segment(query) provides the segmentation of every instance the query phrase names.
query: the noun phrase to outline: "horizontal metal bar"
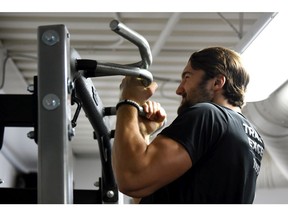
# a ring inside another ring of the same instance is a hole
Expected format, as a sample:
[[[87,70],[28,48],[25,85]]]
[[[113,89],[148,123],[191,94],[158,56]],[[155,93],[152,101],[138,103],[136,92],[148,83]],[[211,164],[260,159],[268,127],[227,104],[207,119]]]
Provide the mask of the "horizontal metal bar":
[[[32,95],[24,95],[2,94],[4,95],[0,95],[0,103],[1,101],[0,110],[0,125],[4,126],[19,127],[26,127],[35,126],[37,117],[37,103],[36,98]]]

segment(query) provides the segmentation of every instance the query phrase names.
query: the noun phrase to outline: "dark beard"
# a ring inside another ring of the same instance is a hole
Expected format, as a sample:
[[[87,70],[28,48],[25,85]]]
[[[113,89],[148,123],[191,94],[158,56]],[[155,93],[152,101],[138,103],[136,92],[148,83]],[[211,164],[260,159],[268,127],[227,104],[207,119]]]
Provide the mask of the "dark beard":
[[[188,108],[196,104],[204,102],[211,102],[213,97],[210,92],[206,89],[206,86],[207,80],[204,79],[199,85],[197,89],[197,94],[198,92],[197,98],[196,98],[193,100],[187,100],[182,103],[178,108],[177,112],[178,116],[180,114]],[[184,98],[188,95],[186,94],[185,94],[181,96]]]
[[[188,101],[187,101],[183,103],[178,107],[177,113],[178,115],[182,113],[183,111],[192,106],[196,104],[191,103]]]

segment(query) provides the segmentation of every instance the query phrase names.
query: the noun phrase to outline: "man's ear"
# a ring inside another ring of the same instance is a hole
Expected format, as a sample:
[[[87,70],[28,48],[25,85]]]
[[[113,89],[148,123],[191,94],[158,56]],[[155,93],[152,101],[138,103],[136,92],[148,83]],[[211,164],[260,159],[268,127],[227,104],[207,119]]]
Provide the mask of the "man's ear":
[[[224,75],[220,74],[218,74],[215,78],[214,86],[215,90],[217,90],[222,89],[226,82],[226,77]]]

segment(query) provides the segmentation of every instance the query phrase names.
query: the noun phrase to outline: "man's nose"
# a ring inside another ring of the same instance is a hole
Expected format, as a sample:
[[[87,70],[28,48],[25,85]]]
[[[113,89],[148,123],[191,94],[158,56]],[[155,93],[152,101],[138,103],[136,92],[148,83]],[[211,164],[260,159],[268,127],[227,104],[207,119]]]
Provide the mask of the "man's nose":
[[[182,85],[182,83],[179,83],[181,84],[177,87],[176,92],[177,95],[182,95],[184,91],[184,89]]]

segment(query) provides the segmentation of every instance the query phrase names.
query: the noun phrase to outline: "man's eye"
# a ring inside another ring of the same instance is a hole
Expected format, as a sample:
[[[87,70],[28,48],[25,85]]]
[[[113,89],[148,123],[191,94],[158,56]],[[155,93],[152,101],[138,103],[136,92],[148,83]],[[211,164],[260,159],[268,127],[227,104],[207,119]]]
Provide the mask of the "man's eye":
[[[190,74],[186,74],[184,78],[186,79],[191,77]]]
[[[184,80],[190,78],[191,78],[191,73],[187,72],[185,72],[182,76],[182,80]]]

